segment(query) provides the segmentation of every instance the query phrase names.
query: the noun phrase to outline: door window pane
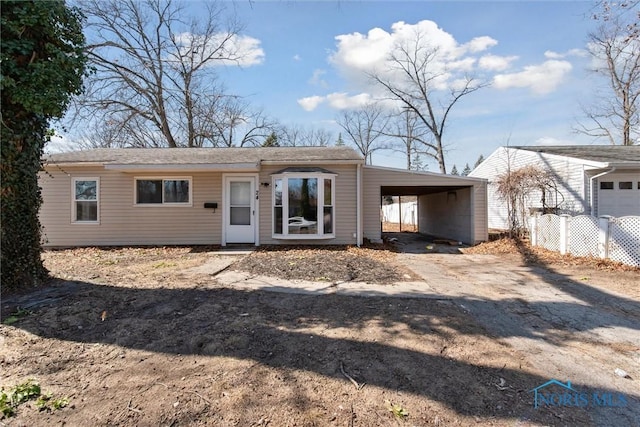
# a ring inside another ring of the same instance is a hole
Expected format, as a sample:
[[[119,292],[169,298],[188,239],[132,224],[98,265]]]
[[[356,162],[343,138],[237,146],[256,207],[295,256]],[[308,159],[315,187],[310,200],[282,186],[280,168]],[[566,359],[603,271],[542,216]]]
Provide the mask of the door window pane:
[[[230,207],[230,225],[251,225],[251,207]]]
[[[239,181],[237,182],[230,182],[230,203],[232,206],[237,205],[242,205],[246,206],[251,204],[251,182],[246,182]]]

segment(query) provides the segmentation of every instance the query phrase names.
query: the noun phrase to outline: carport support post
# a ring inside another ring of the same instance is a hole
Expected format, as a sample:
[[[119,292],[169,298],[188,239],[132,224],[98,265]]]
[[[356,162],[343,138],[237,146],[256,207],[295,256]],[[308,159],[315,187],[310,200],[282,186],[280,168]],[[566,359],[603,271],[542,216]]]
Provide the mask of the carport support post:
[[[570,215],[564,214],[559,216],[560,222],[559,239],[560,253],[563,255],[567,253],[568,244],[569,236],[569,227]]]
[[[598,236],[598,253],[600,258],[604,259],[608,259],[609,245],[609,222],[612,217],[604,215],[598,218],[598,229],[599,227]]]

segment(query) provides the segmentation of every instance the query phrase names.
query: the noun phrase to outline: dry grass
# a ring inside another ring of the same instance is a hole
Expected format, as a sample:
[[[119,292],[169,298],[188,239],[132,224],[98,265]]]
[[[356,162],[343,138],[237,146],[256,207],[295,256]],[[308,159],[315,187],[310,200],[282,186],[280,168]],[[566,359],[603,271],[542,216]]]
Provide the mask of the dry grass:
[[[514,238],[503,237],[497,240],[480,244],[473,247],[463,249],[463,253],[474,254],[489,254],[493,255],[508,254],[520,254],[526,262],[546,265],[553,264],[565,266],[583,266],[604,271],[623,271],[640,272],[640,268],[609,260],[592,257],[579,257],[567,254],[563,255],[558,252],[552,251],[539,247],[532,247],[528,241]]]

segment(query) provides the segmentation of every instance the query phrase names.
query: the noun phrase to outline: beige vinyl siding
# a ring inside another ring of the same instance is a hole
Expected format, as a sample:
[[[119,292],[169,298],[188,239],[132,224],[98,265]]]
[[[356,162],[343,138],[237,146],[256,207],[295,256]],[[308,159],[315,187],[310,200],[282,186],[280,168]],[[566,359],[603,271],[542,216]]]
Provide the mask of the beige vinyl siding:
[[[45,246],[57,247],[76,246],[199,244],[220,244],[222,210],[203,209],[204,202],[218,202],[221,207],[222,183],[220,173],[125,173],[95,168],[83,168],[65,167],[64,169],[52,168],[40,174],[40,184],[42,189],[43,203],[40,214],[40,219],[44,230]],[[191,176],[192,206],[136,206],[134,202],[134,177],[170,178]],[[99,224],[72,223],[72,187],[71,182],[73,177],[96,177],[100,178],[99,195]]]
[[[446,197],[447,187],[462,186],[473,188],[473,195],[470,189],[466,192],[460,191],[459,197],[466,197],[468,201],[466,219],[462,220],[468,222],[454,233],[467,243],[476,243],[487,240],[487,220],[486,181],[431,173],[423,173],[364,166],[363,171],[363,237],[378,242],[381,238],[381,221],[380,217],[381,203],[381,187],[388,186],[442,187],[442,192]],[[419,198],[424,203],[428,201],[437,201],[439,196],[431,195]],[[440,225],[447,220],[446,215],[439,217]],[[423,206],[419,204],[419,216],[422,215]],[[419,232],[428,233],[425,229]]]
[[[491,229],[508,229],[508,213],[506,204],[500,197],[496,189],[495,180],[509,169],[516,170],[529,165],[537,166],[553,174],[559,194],[558,199],[560,203],[560,213],[573,215],[589,213],[590,209],[589,205],[588,182],[585,178],[584,169],[584,164],[577,159],[549,154],[510,148],[500,147],[468,176],[484,178],[488,180],[488,224]],[[533,192],[528,200],[528,208],[542,208],[541,192]]]
[[[357,165],[349,165],[305,164],[304,167],[320,167],[336,174],[335,181],[335,195],[334,216],[335,238],[325,239],[276,239],[272,238],[273,224],[272,195],[273,185],[271,176],[287,166],[263,166],[260,172],[259,181],[259,228],[260,244],[312,244],[316,245],[327,244],[352,245],[357,243],[354,233],[356,233],[356,177]],[[266,187],[260,183],[269,183]]]

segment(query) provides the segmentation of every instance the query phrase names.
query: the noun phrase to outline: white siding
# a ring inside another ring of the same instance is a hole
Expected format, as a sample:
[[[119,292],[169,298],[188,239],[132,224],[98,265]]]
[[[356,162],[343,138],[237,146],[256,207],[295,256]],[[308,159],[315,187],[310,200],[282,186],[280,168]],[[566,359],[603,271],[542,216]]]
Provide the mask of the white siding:
[[[608,174],[596,179],[596,189],[597,199],[594,203],[597,207],[597,216],[608,215],[616,217],[631,216],[640,216],[640,171],[633,171],[631,172],[616,172]],[[614,185],[612,190],[606,190],[600,189],[600,182],[610,182]],[[631,189],[620,189],[620,182],[631,182]]]
[[[558,189],[559,213],[565,213],[575,215],[589,213],[589,208],[588,182],[585,177],[583,163],[576,159],[519,149],[500,147],[480,165],[471,172],[469,176],[488,179],[488,227],[495,229],[508,229],[506,204],[497,193],[494,180],[509,169],[514,170],[530,165],[537,166],[552,173]],[[529,198],[528,207],[533,208],[542,208],[541,193],[535,193]]]

